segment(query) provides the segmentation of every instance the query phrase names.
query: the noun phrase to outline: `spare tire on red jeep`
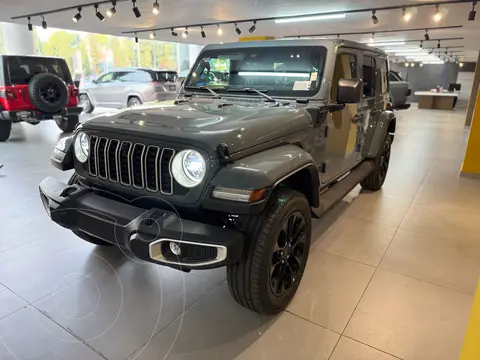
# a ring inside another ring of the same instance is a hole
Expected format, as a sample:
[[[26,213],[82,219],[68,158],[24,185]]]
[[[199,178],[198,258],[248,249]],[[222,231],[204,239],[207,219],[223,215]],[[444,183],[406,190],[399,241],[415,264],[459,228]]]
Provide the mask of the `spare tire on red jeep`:
[[[59,77],[50,73],[43,73],[33,76],[28,85],[28,93],[32,104],[40,111],[49,114],[56,114],[61,113],[67,104],[69,99],[69,92],[66,83]]]

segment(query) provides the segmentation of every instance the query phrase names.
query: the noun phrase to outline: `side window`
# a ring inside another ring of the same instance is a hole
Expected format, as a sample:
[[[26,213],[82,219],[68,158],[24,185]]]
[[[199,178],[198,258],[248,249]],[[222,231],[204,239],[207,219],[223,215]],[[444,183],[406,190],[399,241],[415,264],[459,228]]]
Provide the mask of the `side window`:
[[[364,93],[364,97],[370,97],[375,95],[376,77],[375,59],[369,56],[364,56],[363,59],[362,74]]]
[[[390,72],[388,74],[388,78],[390,82],[400,81],[395,75],[394,73]]]
[[[152,82],[152,77],[149,72],[143,71],[135,71],[133,74],[133,81],[145,83]]]
[[[103,75],[97,79],[97,83],[108,83],[112,81],[113,79],[113,73],[108,73]]]
[[[359,77],[357,67],[357,59],[355,55],[347,53],[337,55],[334,72],[332,85],[331,92],[331,97],[332,101],[335,101],[337,95],[338,81],[343,78],[348,79],[354,79]]]
[[[133,73],[128,71],[124,71],[122,72],[118,72],[116,77],[115,80],[115,81],[124,82],[128,82],[133,81],[132,76]]]
[[[388,76],[387,61],[384,59],[378,59],[377,62],[378,67],[379,65],[377,80],[378,80],[377,87],[380,91],[381,94],[388,92]]]

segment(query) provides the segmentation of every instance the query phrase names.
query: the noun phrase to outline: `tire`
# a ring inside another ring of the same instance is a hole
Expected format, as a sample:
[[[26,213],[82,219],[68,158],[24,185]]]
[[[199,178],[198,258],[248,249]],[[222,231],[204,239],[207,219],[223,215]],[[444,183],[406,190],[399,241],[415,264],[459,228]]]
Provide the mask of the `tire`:
[[[83,112],[87,114],[89,114],[93,112],[95,107],[94,106],[91,102],[89,96],[86,94],[80,94],[79,97],[79,103],[83,108]]]
[[[0,120],[0,142],[3,142],[9,139],[11,132],[12,122],[10,121],[6,121]]]
[[[114,245],[103,240],[85,233],[81,230],[75,229],[76,230],[71,230],[74,234],[83,240],[96,245],[103,246],[112,246]],[[69,180],[68,185],[72,185],[77,184],[79,183],[77,174],[73,174],[71,178]]]
[[[74,131],[76,127],[79,122],[79,116],[77,115],[70,115],[60,120],[56,120],[56,123],[59,128],[65,133],[70,133]]]
[[[142,104],[142,102],[139,98],[134,96],[135,97],[130,97],[128,100],[127,107],[132,107],[137,106]]]
[[[311,239],[311,210],[308,202],[304,195],[296,191],[286,188],[282,188],[274,191],[263,212],[258,216],[245,217],[240,225],[247,239],[247,245],[241,260],[237,263],[227,266],[227,279],[231,295],[241,306],[259,313],[268,314],[275,314],[285,309],[293,297],[300,283],[307,262]],[[295,245],[289,248],[285,230],[288,226],[293,216],[292,224],[293,232],[299,231],[303,220],[304,227],[297,238],[292,241]],[[281,252],[292,255],[285,259]],[[285,275],[282,281],[278,281],[281,274]]]
[[[44,113],[51,114],[56,114],[62,112],[69,100],[69,94],[67,86],[61,78],[53,74],[47,73],[43,73],[33,76],[28,85],[28,92],[31,103],[35,106],[35,108]]]
[[[375,161],[375,167],[371,174],[367,177],[360,183],[363,189],[373,191],[377,191],[381,189],[385,181],[388,170],[390,158],[392,139],[391,135],[387,131],[383,144],[381,148],[381,153],[376,156]]]

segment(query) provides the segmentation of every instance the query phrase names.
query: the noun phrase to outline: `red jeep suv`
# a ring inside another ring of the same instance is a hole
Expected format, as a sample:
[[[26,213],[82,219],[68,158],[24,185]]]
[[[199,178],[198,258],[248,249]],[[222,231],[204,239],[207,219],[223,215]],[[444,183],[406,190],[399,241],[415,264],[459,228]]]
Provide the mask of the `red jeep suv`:
[[[2,55],[0,59],[0,142],[9,139],[12,123],[24,121],[34,125],[44,120],[55,120],[59,128],[64,132],[72,132],[77,124],[82,108],[78,106],[78,90],[75,86],[65,60],[61,58],[48,57],[28,56]]]

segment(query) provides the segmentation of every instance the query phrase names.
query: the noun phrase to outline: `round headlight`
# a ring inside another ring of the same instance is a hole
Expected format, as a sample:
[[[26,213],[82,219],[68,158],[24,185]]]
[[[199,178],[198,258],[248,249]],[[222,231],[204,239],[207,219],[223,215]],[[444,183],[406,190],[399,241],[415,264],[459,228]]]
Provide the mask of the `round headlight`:
[[[82,163],[84,163],[87,161],[89,153],[89,139],[88,135],[82,132],[79,132],[76,136],[74,146],[74,150],[76,158]]]
[[[204,179],[206,172],[206,161],[200,153],[194,150],[183,150],[174,157],[172,164],[172,173],[176,181],[181,185],[188,188],[192,188],[200,184]]]

